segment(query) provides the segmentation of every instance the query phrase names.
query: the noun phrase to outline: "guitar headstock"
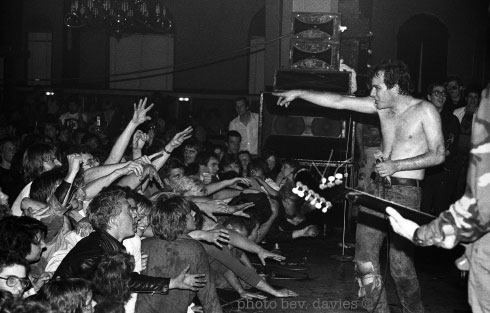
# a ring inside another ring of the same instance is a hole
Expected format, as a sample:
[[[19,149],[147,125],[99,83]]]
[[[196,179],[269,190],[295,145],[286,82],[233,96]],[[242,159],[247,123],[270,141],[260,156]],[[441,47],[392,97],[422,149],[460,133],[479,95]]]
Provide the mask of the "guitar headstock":
[[[292,188],[293,193],[297,195],[302,198],[304,197],[304,200],[308,202],[316,208],[321,209],[323,213],[325,213],[333,206],[331,202],[326,200],[325,198],[320,196],[319,194],[312,190],[306,185],[305,185],[299,181],[296,182],[296,187]]]

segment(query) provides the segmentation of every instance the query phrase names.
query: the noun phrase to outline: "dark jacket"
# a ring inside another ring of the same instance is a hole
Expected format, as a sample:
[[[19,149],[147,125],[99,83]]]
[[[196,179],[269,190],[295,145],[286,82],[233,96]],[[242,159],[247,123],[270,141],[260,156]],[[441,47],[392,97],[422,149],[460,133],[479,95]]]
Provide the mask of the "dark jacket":
[[[54,274],[54,277],[69,278],[82,278],[91,281],[96,268],[101,259],[104,254],[114,252],[125,252],[125,248],[122,244],[109,234],[103,231],[95,231],[77,243],[75,247],[67,254]],[[131,276],[130,285],[131,292],[144,293],[168,293],[169,282],[170,278],[152,277],[143,275],[133,272]]]

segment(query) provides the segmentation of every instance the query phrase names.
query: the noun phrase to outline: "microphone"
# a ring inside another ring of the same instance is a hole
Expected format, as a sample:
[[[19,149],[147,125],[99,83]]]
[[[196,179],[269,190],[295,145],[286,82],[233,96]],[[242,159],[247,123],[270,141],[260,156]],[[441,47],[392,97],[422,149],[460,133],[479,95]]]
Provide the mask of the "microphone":
[[[374,158],[376,159],[375,163],[378,164],[384,162],[385,162],[385,160],[382,151],[378,150],[374,153]],[[391,186],[391,177],[389,176],[385,176],[387,177],[383,177],[383,183],[385,187],[390,188]]]

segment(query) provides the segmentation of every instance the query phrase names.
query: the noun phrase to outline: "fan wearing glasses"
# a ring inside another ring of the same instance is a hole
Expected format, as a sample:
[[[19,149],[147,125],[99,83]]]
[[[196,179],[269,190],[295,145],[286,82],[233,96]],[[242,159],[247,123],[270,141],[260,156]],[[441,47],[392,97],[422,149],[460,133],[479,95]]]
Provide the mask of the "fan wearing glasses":
[[[2,250],[0,253],[0,290],[8,291],[15,297],[21,297],[26,289],[30,286],[30,282],[28,277],[28,273],[29,265],[27,261],[15,252],[11,251],[6,251]]]
[[[457,180],[457,170],[458,166],[457,151],[460,133],[460,126],[458,118],[453,115],[446,102],[447,96],[444,83],[440,82],[436,82],[429,85],[427,92],[427,98],[434,106],[440,114],[445,147],[445,162],[440,165],[431,167],[426,170],[423,189],[422,193],[421,210],[434,215],[438,215],[439,213],[448,209],[451,203],[452,197],[448,196],[454,193]]]
[[[464,107],[466,104],[464,96],[464,88],[462,82],[460,78],[455,76],[449,76],[446,80],[446,84],[445,86],[448,97],[446,104],[447,108],[451,111],[461,107]]]

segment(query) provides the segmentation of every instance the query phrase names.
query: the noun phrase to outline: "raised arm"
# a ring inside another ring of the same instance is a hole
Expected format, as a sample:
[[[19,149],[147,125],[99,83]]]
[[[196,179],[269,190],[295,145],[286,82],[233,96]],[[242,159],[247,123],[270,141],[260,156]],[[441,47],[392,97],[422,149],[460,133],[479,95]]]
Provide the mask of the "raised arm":
[[[171,140],[164,148],[163,150],[159,152],[149,156],[150,160],[152,160],[152,163],[155,167],[157,171],[161,169],[170,156],[173,151],[181,145],[186,140],[192,136],[193,128],[189,126],[181,132],[177,133]]]
[[[87,199],[91,199],[100,192],[103,188],[108,186],[121,177],[133,173],[137,175],[141,176],[143,172],[143,166],[136,162],[132,161],[130,162],[122,163],[120,168],[117,169],[104,176],[92,181],[85,186],[84,189]]]
[[[211,183],[207,185],[205,185],[205,191],[206,195],[211,195],[218,191],[231,186],[237,183],[242,183],[246,185],[250,185],[250,183],[249,179],[241,177],[237,177],[232,179],[220,181],[215,183]]]
[[[132,135],[138,126],[146,121],[151,119],[152,117],[146,116],[147,112],[152,108],[154,104],[151,104],[149,107],[145,108],[147,99],[146,97],[144,100],[140,99],[138,105],[134,104],[134,113],[133,117],[117,140],[113,147],[109,156],[104,163],[105,165],[112,164],[120,162],[126,148],[130,140]]]
[[[230,244],[241,249],[252,253],[256,253],[260,260],[263,265],[265,265],[265,259],[270,258],[274,259],[278,261],[284,261],[285,257],[270,252],[264,249],[252,241],[238,233],[232,230],[228,230],[230,240]]]
[[[142,150],[149,137],[148,134],[143,133],[143,132],[144,131],[138,130],[134,133],[132,143],[132,159],[134,160],[140,158],[142,155]]]
[[[258,233],[257,237],[255,240],[256,243],[261,243],[268,233],[271,227],[274,223],[278,216],[279,212],[279,205],[278,201],[270,199],[269,198],[271,208],[271,212],[272,212],[268,220],[261,225],[260,226],[257,233]]]
[[[102,165],[88,169],[84,172],[84,181],[85,183],[89,183],[95,180],[110,174],[115,171],[125,166],[128,163],[116,163],[114,164],[106,165]]]
[[[375,114],[377,111],[373,98],[369,97],[363,97],[363,98],[341,95],[333,93],[302,90],[291,90],[289,91],[272,93],[274,95],[280,97],[277,103],[278,105],[288,107],[293,100],[298,99],[302,99],[312,103],[323,107],[335,109],[356,111],[357,112]]]

